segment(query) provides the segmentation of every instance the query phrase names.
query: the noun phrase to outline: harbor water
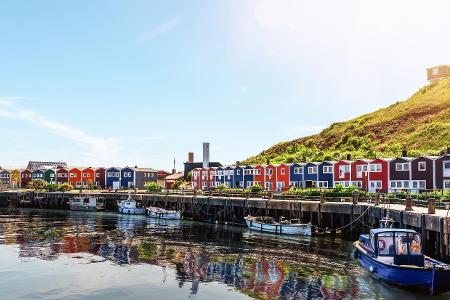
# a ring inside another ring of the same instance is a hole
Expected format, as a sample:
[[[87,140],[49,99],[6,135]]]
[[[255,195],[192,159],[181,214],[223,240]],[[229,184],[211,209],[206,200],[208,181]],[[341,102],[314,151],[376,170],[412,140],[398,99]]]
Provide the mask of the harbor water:
[[[159,221],[143,216],[131,216],[112,213],[73,212],[63,211],[21,209],[8,210],[0,210],[0,299],[235,299],[450,299],[450,293],[432,297],[424,293],[404,290],[387,284],[373,278],[352,258],[352,242],[339,238],[319,237],[288,237],[250,232],[247,228],[187,221]]]

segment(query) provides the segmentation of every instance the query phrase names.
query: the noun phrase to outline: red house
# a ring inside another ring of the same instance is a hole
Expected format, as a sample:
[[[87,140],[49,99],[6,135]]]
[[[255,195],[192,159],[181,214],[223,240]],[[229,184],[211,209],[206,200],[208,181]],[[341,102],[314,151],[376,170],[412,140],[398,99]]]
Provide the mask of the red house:
[[[68,177],[69,179],[69,173],[67,169],[63,167],[58,167],[56,173],[57,180],[57,184],[62,184],[67,183],[69,182]]]
[[[390,159],[376,159],[371,161],[368,165],[368,192],[388,192],[389,170],[389,163]]]
[[[290,175],[289,171],[290,169],[289,165],[283,164],[281,164],[276,166],[276,191],[280,191],[279,192],[288,190],[290,186]]]
[[[191,171],[192,176],[191,180],[192,184],[192,188],[195,190],[196,189],[201,189],[202,187],[201,172],[201,168],[196,168]]]
[[[208,168],[208,182],[207,186],[210,188],[214,187],[215,185],[215,181],[216,169],[215,167],[212,167]]]
[[[22,171],[20,177],[21,175],[21,186],[22,188],[26,188],[29,182],[30,183],[32,180],[32,172],[30,170],[26,169]]]
[[[265,184],[265,170],[264,166],[260,165],[256,165],[258,166],[254,166],[254,183],[259,185],[264,188]]]
[[[82,172],[80,169],[76,168],[73,168],[69,170],[69,183],[74,187],[81,187],[82,185]]]
[[[351,169],[352,165],[352,161],[346,160],[340,160],[334,164],[334,168],[333,181],[335,186],[337,185],[341,185],[345,187],[348,187],[352,185],[351,179],[352,171]]]
[[[351,165],[351,181],[352,185],[364,190],[367,191],[368,183],[368,165],[370,161],[371,160],[367,160],[361,159],[362,160],[357,160],[352,162]]]
[[[95,184],[96,186],[102,188],[100,189],[105,189],[106,187],[106,169],[102,167],[101,168],[97,168],[95,171]]]
[[[264,188],[268,191],[274,191],[276,190],[277,180],[277,170],[276,166],[270,165],[269,165],[265,167],[265,178],[264,180],[265,184]]]
[[[82,186],[86,187],[90,187],[88,186],[95,181],[95,171],[91,168],[89,167],[82,170]]]

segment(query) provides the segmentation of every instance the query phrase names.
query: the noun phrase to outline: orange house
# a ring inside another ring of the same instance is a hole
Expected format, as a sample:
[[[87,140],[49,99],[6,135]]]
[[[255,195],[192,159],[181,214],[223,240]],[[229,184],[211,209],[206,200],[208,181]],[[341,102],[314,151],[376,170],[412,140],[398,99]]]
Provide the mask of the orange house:
[[[269,165],[265,167],[264,178],[265,185],[264,186],[265,190],[270,191],[275,191],[276,189],[276,184],[277,180],[276,177],[277,173],[276,166],[270,165]]]
[[[71,184],[74,188],[77,187],[81,187],[82,185],[82,172],[80,169],[76,168],[73,168],[69,170],[69,184]]]
[[[280,192],[288,190],[290,186],[290,176],[289,172],[290,170],[289,165],[283,164],[281,164],[276,166],[276,190]]]
[[[88,167],[82,171],[82,184],[84,187],[88,187],[91,183],[95,182],[95,172],[92,168]]]

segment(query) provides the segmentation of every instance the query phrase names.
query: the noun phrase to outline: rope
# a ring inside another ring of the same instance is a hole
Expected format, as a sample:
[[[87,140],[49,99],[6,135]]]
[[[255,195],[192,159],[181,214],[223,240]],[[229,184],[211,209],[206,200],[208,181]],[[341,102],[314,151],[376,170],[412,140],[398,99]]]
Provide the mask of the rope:
[[[369,211],[370,207],[370,205],[360,216],[351,222],[341,227],[334,229],[321,228],[317,226],[313,225],[311,226],[314,227],[316,230],[323,231],[318,233],[321,234],[328,234],[332,232],[333,231],[337,233],[339,230],[339,233],[342,233],[341,230],[351,225],[353,226],[349,229],[352,230],[354,226],[352,225],[355,224],[357,222]]]

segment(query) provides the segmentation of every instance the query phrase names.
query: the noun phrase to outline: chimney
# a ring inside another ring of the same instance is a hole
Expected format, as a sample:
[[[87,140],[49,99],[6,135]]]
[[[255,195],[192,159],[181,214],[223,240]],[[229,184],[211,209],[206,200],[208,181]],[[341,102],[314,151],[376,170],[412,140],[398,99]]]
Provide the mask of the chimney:
[[[239,166],[240,165],[240,161],[236,161],[236,166]]]
[[[447,147],[447,154],[450,154],[450,147]]]
[[[408,157],[408,153],[406,148],[405,147],[402,151],[402,157]]]
[[[346,160],[349,160],[350,162],[351,158],[351,154],[349,152],[346,156]]]
[[[188,163],[194,163],[194,154],[193,152],[189,152],[188,155]]]
[[[204,142],[203,145],[203,168],[207,168],[209,167],[210,159],[210,144],[208,142]]]

